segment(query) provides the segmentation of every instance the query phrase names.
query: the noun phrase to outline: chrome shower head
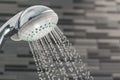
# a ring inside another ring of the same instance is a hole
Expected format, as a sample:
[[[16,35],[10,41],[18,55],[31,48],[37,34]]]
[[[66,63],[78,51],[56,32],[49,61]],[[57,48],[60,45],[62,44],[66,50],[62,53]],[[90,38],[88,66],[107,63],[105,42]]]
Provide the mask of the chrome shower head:
[[[47,34],[56,26],[58,19],[58,17],[56,13],[51,9],[45,6],[41,5],[35,5],[37,6],[33,6],[26,9],[20,12],[10,19],[2,26],[0,28],[1,37],[0,38],[0,44],[2,44],[2,42],[5,36],[10,32],[12,32],[13,35],[11,37],[12,40],[17,41],[23,40],[28,41],[34,41],[41,38]],[[14,30],[18,31],[16,32],[12,31]]]
[[[56,13],[51,9],[47,7],[43,6],[35,6],[31,7],[25,10],[20,17],[20,29],[19,29],[17,34],[14,34],[11,38],[12,40],[17,41],[23,40],[28,41],[33,41],[37,40],[41,38],[47,34],[56,26],[58,19],[58,17]]]

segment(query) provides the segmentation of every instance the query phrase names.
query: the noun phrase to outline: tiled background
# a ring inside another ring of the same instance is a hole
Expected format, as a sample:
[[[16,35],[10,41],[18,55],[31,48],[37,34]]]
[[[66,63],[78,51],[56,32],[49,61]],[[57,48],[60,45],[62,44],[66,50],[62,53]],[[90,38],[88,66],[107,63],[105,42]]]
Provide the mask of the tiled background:
[[[85,62],[87,63],[90,70],[95,79],[96,80],[120,80],[120,0],[0,0],[0,25],[4,24],[6,21],[18,12],[28,7],[36,4],[40,4],[48,6],[55,10],[57,14],[58,13],[59,17],[59,21],[58,26],[59,24],[60,29],[62,29],[65,34],[69,39],[75,46],[77,50],[81,55],[84,59]],[[12,41],[8,38],[3,48],[0,52],[0,80],[38,80],[38,77],[36,73],[36,69],[31,53],[29,53],[29,48],[27,42],[16,42]]]

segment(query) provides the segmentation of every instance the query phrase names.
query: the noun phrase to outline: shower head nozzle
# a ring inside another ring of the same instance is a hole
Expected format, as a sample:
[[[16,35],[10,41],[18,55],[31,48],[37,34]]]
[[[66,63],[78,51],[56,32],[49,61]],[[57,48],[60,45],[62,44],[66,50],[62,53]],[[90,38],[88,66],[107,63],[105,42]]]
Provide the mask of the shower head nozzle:
[[[56,26],[57,22],[57,17],[56,19],[57,15],[55,13],[51,12],[47,12],[45,13],[40,15],[32,19],[23,25],[21,27],[19,31],[18,32],[18,36],[20,40],[31,41],[33,41],[41,38],[47,34]]]
[[[43,6],[38,6],[40,7],[36,6],[32,6],[34,7],[31,7],[27,9],[23,12],[23,15],[21,15],[20,20],[21,21],[20,26],[21,24],[19,31],[18,29],[18,33],[13,35],[11,38],[13,40],[18,41],[22,40],[29,41],[34,41],[39,39],[43,37],[51,31],[56,25],[58,20],[58,16],[57,15],[54,11],[47,7]]]

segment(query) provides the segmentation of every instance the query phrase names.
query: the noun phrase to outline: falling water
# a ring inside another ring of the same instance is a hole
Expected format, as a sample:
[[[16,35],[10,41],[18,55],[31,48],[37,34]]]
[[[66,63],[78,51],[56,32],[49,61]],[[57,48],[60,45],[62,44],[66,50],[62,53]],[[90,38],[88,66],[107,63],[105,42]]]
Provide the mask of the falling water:
[[[93,77],[90,76],[90,72],[86,69],[86,66],[81,59],[81,58],[80,54],[76,52],[75,48],[74,48],[66,37],[61,31],[58,27],[55,27],[51,32],[42,38],[36,41],[29,42],[29,45],[33,55],[33,57],[35,61],[37,68],[37,70],[39,77],[40,80],[93,80]]]

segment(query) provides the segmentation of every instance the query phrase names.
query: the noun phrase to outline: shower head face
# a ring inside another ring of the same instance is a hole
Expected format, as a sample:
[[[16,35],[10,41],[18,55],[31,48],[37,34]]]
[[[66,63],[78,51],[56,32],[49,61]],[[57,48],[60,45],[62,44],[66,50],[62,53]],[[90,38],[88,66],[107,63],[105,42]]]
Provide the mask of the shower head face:
[[[45,12],[45,13],[38,16],[34,18],[27,22],[28,23],[23,24],[23,26],[21,26],[20,30],[18,32],[18,36],[20,40],[30,41],[34,41],[39,39],[43,37],[49,33],[51,31],[52,31],[53,28],[56,27],[57,21],[58,21],[58,17],[56,13],[52,11],[47,11],[49,12]]]

